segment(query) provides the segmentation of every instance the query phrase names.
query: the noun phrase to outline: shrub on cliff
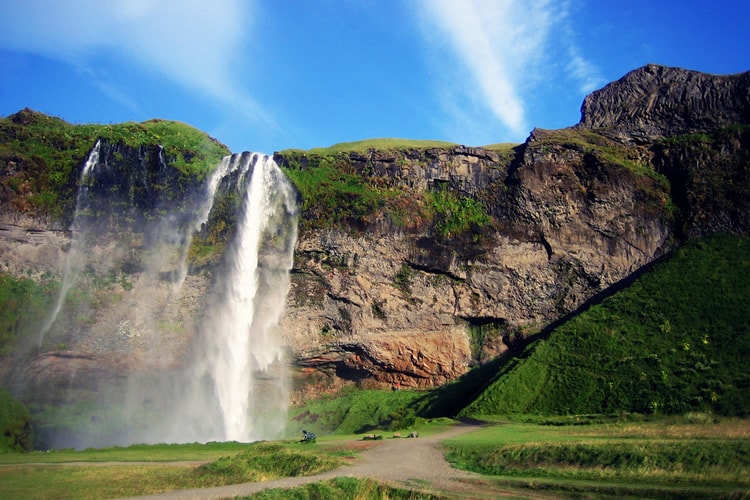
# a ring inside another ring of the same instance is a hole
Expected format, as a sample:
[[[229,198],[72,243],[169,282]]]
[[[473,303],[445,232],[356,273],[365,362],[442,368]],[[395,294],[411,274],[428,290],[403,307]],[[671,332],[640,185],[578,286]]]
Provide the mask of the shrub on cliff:
[[[395,162],[411,163],[419,160],[408,159],[404,153],[437,147],[447,147],[449,143],[439,143],[432,141],[376,140],[342,144],[325,149],[318,149],[307,152],[289,150],[278,154],[287,175],[299,190],[302,200],[301,229],[325,229],[333,227],[364,230],[382,223],[405,230],[429,233],[433,236],[450,239],[477,232],[489,226],[492,220],[486,207],[478,200],[448,187],[436,184],[433,190],[412,189],[391,176],[375,174],[369,160],[365,161],[363,153],[371,154],[376,150],[364,148],[380,147],[379,152],[388,151],[394,153]],[[361,161],[351,160],[352,156]]]
[[[0,389],[0,453],[30,451],[33,446],[33,438],[30,413],[24,405],[12,398],[9,392],[4,389]]]
[[[11,353],[23,336],[30,332],[38,332],[56,292],[56,283],[49,281],[38,283],[28,278],[17,278],[0,272],[0,356],[5,356]]]

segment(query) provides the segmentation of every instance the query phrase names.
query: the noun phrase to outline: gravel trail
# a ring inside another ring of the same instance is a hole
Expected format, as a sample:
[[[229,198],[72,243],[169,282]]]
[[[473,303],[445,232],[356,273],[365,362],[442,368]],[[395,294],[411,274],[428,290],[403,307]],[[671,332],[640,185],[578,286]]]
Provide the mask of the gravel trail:
[[[465,498],[487,498],[501,496],[504,492],[487,490],[477,480],[482,477],[473,473],[452,468],[438,447],[440,441],[474,430],[478,426],[470,424],[461,424],[439,434],[413,439],[384,439],[371,448],[361,453],[353,463],[314,476],[284,478],[262,482],[246,483],[216,487],[174,491],[151,496],[132,498],[145,499],[217,499],[251,495],[263,490],[275,488],[289,488],[339,477],[369,478],[395,486],[428,490],[436,493]]]

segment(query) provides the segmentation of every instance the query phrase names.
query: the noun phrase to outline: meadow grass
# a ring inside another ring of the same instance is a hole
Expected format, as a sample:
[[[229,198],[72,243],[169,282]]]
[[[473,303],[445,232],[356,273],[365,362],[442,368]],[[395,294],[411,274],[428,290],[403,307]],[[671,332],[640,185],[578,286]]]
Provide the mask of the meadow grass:
[[[643,420],[570,417],[565,425],[559,418],[541,424],[496,417],[497,422],[443,442],[449,460],[459,467],[479,472],[478,490],[516,491],[522,497],[531,491],[570,496],[703,497],[740,496],[750,488],[750,420],[688,414],[680,417],[653,417]],[[0,455],[0,498],[106,498],[151,494],[178,489],[197,488],[312,474],[338,466],[343,458],[353,458],[362,448],[359,434],[322,435],[315,445],[305,445],[293,440],[249,444],[221,443],[174,445],[143,445],[112,449]],[[269,490],[251,498],[442,498],[431,494],[384,486],[373,480],[340,478],[287,490]],[[422,435],[446,429],[447,421],[416,427]],[[178,461],[201,461],[202,465],[174,463]],[[425,485],[414,485],[420,491]],[[529,416],[531,422],[539,417]]]
[[[342,452],[340,448],[333,449],[305,446],[298,443],[272,443],[260,442],[251,444],[227,443],[213,443],[206,445],[142,445],[119,449],[68,451],[45,454],[12,454],[0,455],[6,465],[0,466],[0,498],[107,498],[151,494],[180,489],[207,487],[315,474],[336,467]],[[175,464],[186,460],[207,462],[202,464]],[[92,462],[88,466],[81,462]]]
[[[371,479],[366,479],[342,477],[298,487],[285,489],[281,488],[269,489],[245,498],[251,498],[255,500],[301,500],[335,498],[365,500],[438,500],[446,497],[428,493],[418,492],[407,489],[388,486]]]
[[[750,440],[750,420],[724,419],[709,423],[702,420],[695,424],[689,417],[656,419],[637,423],[627,421],[581,425],[545,425],[517,422],[509,422],[490,425],[474,432],[445,441],[446,457],[457,467],[500,478],[496,483],[522,488],[569,490],[578,492],[660,496],[672,494],[695,496],[723,494],[746,491],[750,486]]]
[[[138,462],[142,461],[157,462],[186,461],[211,461],[230,454],[238,453],[247,449],[248,443],[230,442],[212,442],[204,444],[199,443],[179,444],[138,444],[125,447],[118,446],[98,449],[94,448],[83,450],[64,449],[13,454],[0,454],[0,464],[15,464],[38,463],[49,464],[71,462]]]

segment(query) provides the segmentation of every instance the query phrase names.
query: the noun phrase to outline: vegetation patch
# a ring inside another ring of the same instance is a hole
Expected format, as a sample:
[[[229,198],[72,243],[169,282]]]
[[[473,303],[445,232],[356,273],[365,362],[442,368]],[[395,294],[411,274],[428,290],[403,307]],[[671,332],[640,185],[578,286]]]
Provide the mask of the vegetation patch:
[[[208,487],[293,476],[309,475],[328,470],[339,465],[334,453],[301,448],[300,444],[265,443],[261,442],[248,445],[239,443],[219,443],[176,445],[142,445],[82,451],[60,450],[48,453],[0,454],[0,459],[7,464],[27,463],[31,465],[5,465],[0,468],[0,498],[110,498],[160,493],[180,489]],[[99,462],[121,461],[111,465],[69,465],[64,462]],[[213,460],[197,467],[189,462],[176,466],[175,461],[202,461]],[[152,464],[126,464],[130,461],[152,461]]]
[[[319,155],[324,156],[338,153],[347,152],[366,153],[373,150],[382,151],[394,151],[408,149],[451,148],[458,145],[450,142],[431,140],[418,140],[395,138],[375,138],[358,141],[338,143],[328,147],[305,150],[294,149],[282,151],[280,154],[283,156],[293,153],[305,153],[311,155]]]
[[[534,143],[543,149],[553,147],[572,148],[591,155],[609,163],[623,167],[637,176],[647,176],[655,182],[659,190],[668,192],[670,184],[668,178],[643,161],[643,152],[636,147],[624,145],[594,131],[576,128],[565,128],[557,130],[544,130],[538,129],[534,131]]]
[[[345,153],[330,153],[326,156],[318,154],[308,156],[297,153],[286,153],[284,171],[300,192],[302,204],[301,230],[336,228],[351,230],[364,230],[381,220],[397,228],[419,231],[429,230],[437,236],[450,239],[469,233],[478,233],[490,226],[492,219],[486,207],[475,198],[460,194],[446,187],[428,191],[416,191],[396,184],[393,180],[356,171]]]
[[[251,445],[244,451],[238,454],[221,458],[208,464],[201,466],[194,473],[204,479],[211,478],[213,483],[226,484],[233,484],[242,482],[261,481],[285,477],[307,476],[329,470],[338,465],[337,461],[329,457],[298,449],[292,449],[277,443],[258,442]]]
[[[746,439],[747,421],[730,420],[718,423],[699,423],[679,422],[662,419],[654,422],[601,424],[579,427],[508,423],[488,427],[447,441],[447,459],[460,468],[507,479],[511,484],[531,487],[510,478],[530,478],[545,482],[549,488],[575,489],[589,492],[606,490],[637,496],[651,489],[659,496],[674,492],[675,485],[686,489],[680,494],[691,496],[742,491],[750,484],[745,473],[750,463],[750,445]],[[574,481],[566,486],[562,481]],[[597,481],[596,485],[584,481]],[[736,429],[745,429],[738,434]]]
[[[7,390],[0,388],[0,453],[30,451],[33,447],[33,436],[31,422],[31,415],[25,406],[13,398]]]
[[[6,356],[11,354],[17,346],[19,340],[23,338],[26,333],[39,330],[52,302],[56,296],[59,283],[51,280],[46,280],[39,283],[29,278],[20,278],[0,273],[0,356]]]
[[[296,499],[300,500],[334,498],[341,498],[363,500],[437,500],[446,497],[389,486],[370,479],[364,479],[343,477],[288,489],[277,488],[264,491],[245,498],[251,498],[255,500],[288,500]]]
[[[311,229],[331,227],[350,227],[362,229],[372,222],[377,213],[384,207],[387,202],[404,194],[395,189],[372,185],[356,173],[349,170],[345,161],[329,157],[312,156],[304,169],[298,162],[293,162],[283,170],[300,192],[302,200],[300,224],[302,229]]]
[[[315,400],[309,400],[304,405],[290,409],[290,415],[294,415],[288,432],[297,433],[303,428],[314,429],[319,436],[324,433],[337,434],[357,434],[379,430],[389,431],[413,428],[417,424],[424,423],[424,420],[417,417],[417,409],[414,405],[424,394],[416,391],[406,390],[397,391],[344,389],[335,395]]]
[[[692,411],[706,411],[726,415],[747,415],[750,411],[750,379],[744,363],[750,358],[750,310],[747,305],[750,294],[750,238],[727,235],[720,235],[686,245],[642,276],[626,289],[590,308],[551,332],[548,339],[530,344],[524,352],[503,362],[486,390],[460,413],[467,416],[518,413],[552,415],[579,414],[603,414],[620,412],[682,414]]]
[[[453,238],[469,232],[479,234],[481,230],[491,224],[492,219],[487,210],[481,202],[469,196],[462,196],[447,189],[439,189],[425,193],[426,202],[433,224],[434,231],[443,238]]]

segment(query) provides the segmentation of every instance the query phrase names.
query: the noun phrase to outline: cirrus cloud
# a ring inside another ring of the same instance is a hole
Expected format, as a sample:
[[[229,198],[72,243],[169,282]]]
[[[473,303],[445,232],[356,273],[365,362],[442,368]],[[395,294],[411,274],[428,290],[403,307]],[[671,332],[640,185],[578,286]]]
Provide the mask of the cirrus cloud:
[[[468,103],[490,112],[507,136],[516,137],[527,131],[528,116],[526,101],[536,85],[543,79],[552,77],[552,67],[561,65],[566,77],[579,81],[579,88],[589,91],[600,81],[596,69],[586,61],[574,44],[570,29],[567,25],[569,2],[505,0],[421,0],[418,11],[425,37],[444,73],[441,87],[443,102],[457,123],[474,122],[475,128],[498,129],[487,125],[486,112],[472,115]],[[445,62],[444,55],[452,55],[455,65]],[[565,58],[564,61],[550,59]]]
[[[132,108],[137,107],[136,99],[119,90],[116,82],[108,81],[92,66],[94,59],[103,53],[126,58],[146,69],[162,76],[185,88],[244,111],[250,116],[268,118],[260,106],[233,77],[232,66],[241,56],[252,16],[253,2],[237,0],[112,0],[105,2],[94,0],[25,0],[21,2],[0,2],[0,48],[36,54],[73,64],[85,73],[100,79],[96,85],[105,93]]]

